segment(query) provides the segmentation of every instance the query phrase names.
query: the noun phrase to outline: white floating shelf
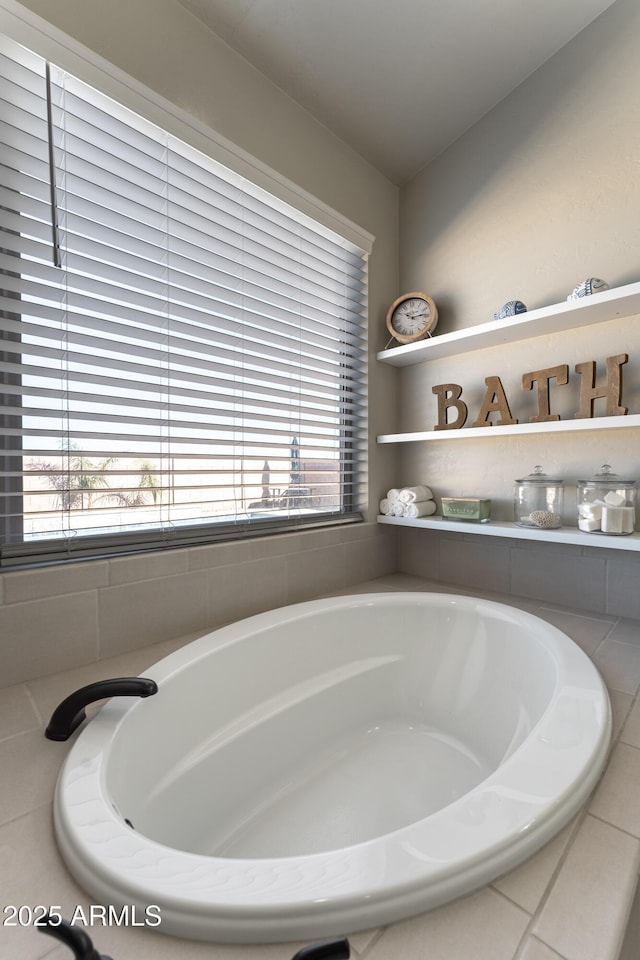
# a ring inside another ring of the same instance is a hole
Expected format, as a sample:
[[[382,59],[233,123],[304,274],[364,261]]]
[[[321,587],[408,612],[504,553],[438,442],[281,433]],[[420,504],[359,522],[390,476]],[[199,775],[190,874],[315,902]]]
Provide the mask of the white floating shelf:
[[[640,551],[640,533],[621,536],[610,536],[603,534],[581,532],[577,528],[563,527],[555,530],[521,527],[514,523],[494,521],[490,521],[482,523],[450,520],[438,517],[410,519],[380,515],[377,518],[378,523],[400,526],[497,537],[571,544],[580,546],[633,551]]]
[[[377,359],[384,363],[400,367],[434,360],[482,348],[497,346],[628,316],[640,313],[640,281],[586,297],[532,310],[500,321],[492,321],[449,333],[434,336],[417,342],[388,349],[377,353]]]
[[[585,430],[618,429],[640,427],[640,413],[631,415],[551,421],[539,423],[521,423],[508,425],[442,430],[434,430],[383,435],[377,437],[377,443],[399,443],[423,441],[445,441],[504,436],[518,434],[522,435],[544,433],[571,432]]]
[[[640,281],[577,300],[573,300],[534,310],[500,321],[494,321],[380,352],[376,356],[381,362],[401,367],[452,356],[486,347],[493,347],[621,318],[640,314]],[[632,551],[640,551],[640,533],[621,536],[582,532],[576,527],[563,527],[557,530],[521,527],[514,523],[494,521],[475,523],[437,517],[413,519],[379,516],[377,522],[392,525],[525,540],[565,543],[581,546]],[[632,428],[640,427],[640,414],[623,416],[571,419],[545,422],[399,433],[378,436],[378,443],[400,443],[420,441],[445,441],[532,434]]]

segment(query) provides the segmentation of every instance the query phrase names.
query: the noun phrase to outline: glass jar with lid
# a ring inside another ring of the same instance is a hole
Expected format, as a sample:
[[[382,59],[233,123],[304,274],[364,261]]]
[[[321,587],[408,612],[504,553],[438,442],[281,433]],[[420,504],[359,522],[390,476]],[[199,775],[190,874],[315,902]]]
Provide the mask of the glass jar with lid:
[[[514,501],[515,521],[520,526],[534,528],[552,529],[561,527],[562,522],[563,490],[563,479],[552,477],[544,473],[542,466],[536,465],[532,473],[515,481]]]
[[[610,464],[604,464],[599,472],[589,479],[579,480],[577,488],[578,528],[586,533],[601,533],[611,535],[627,535],[633,533],[635,529],[636,501],[637,492],[635,479],[623,479],[613,472]]]

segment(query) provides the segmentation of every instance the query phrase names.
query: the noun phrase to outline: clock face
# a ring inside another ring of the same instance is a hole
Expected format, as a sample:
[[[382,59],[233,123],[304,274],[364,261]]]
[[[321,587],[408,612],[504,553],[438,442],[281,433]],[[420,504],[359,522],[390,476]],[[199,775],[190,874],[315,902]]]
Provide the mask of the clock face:
[[[431,308],[428,302],[417,298],[411,298],[400,304],[393,313],[392,318],[392,325],[397,332],[406,335],[411,335],[421,332],[427,325],[431,317]]]
[[[403,343],[407,343],[425,336],[437,323],[437,310],[432,299],[425,294],[419,293],[411,293],[398,298],[392,305],[387,315],[387,327],[394,338]]]

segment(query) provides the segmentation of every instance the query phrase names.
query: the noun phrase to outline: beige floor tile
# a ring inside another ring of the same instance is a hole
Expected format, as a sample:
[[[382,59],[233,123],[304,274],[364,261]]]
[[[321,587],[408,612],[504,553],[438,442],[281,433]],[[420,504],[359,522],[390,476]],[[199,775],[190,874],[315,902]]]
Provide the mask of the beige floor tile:
[[[10,776],[0,776],[0,823],[6,823],[51,801],[60,767],[70,747],[70,742],[59,743],[46,740],[41,729],[38,729],[17,735],[0,742],[0,771],[10,771]]]
[[[58,854],[51,827],[51,805],[48,804],[0,828],[0,896],[3,905],[8,904],[51,907],[60,906],[62,915],[69,916],[78,902],[86,898],[67,872]],[[55,941],[31,927],[17,928],[3,925],[0,929],[0,957],[37,960],[56,947]]]
[[[392,586],[382,583],[372,586],[371,582],[368,581],[363,584],[357,584],[338,590],[332,590],[327,593],[320,596],[319,599],[367,594],[387,593],[408,592],[406,591],[397,589]]]
[[[539,601],[530,598],[517,596],[518,595],[503,593],[495,593],[488,591],[484,591],[478,595],[486,599],[505,604],[512,607],[536,614],[539,606]]]
[[[556,611],[557,613],[587,618],[609,624],[611,629],[617,624],[620,618],[613,614],[609,614],[603,611],[589,611],[585,612],[584,608],[569,605],[558,602],[544,601],[539,601],[539,606],[548,610]]]
[[[528,937],[518,960],[563,960],[562,957],[543,943],[534,937]]]
[[[600,646],[593,657],[593,661],[600,672],[609,689],[629,694],[635,695],[640,684],[640,645],[618,641],[609,636]]]
[[[620,735],[620,739],[624,742],[634,746],[640,748],[640,699],[635,701],[628,715],[625,723]]]
[[[382,587],[410,591],[420,591],[427,590],[436,592],[442,585],[434,581],[430,581],[410,574],[394,573],[365,582],[373,592]]]
[[[627,724],[633,703],[633,697],[629,694],[624,694],[614,690],[610,690],[609,695],[612,711],[612,740],[615,741],[622,732],[623,728]],[[633,745],[640,746],[640,711],[638,717],[638,743]]]
[[[0,740],[36,728],[40,726],[40,718],[30,696],[26,685],[18,685],[0,689]]]
[[[587,654],[592,655],[611,631],[613,621],[609,619],[600,619],[596,617],[589,617],[545,606],[541,606],[536,612],[538,616],[555,626],[574,640]]]
[[[529,612],[535,612],[539,605],[539,601],[506,593],[471,587],[464,587],[454,584],[431,580],[424,580],[420,578],[410,578],[417,581],[423,585],[416,588],[430,592],[461,595],[478,598],[504,604]]]
[[[614,749],[607,768],[590,805],[590,813],[640,838],[640,749],[624,743],[618,743]]]
[[[395,957],[404,960],[494,960],[511,960],[529,922],[528,915],[494,891],[484,888],[471,896],[387,928],[368,953],[367,960],[388,960]]]
[[[626,643],[640,647],[640,621],[634,619],[620,618],[616,623],[611,633],[611,638],[616,641]]]
[[[153,651],[154,660],[149,662],[149,666],[166,656],[185,646],[189,643],[210,632],[209,627],[205,630],[199,630],[193,631],[173,640],[163,642],[153,647],[146,648],[144,650]]]
[[[533,915],[538,908],[547,887],[576,828],[577,821],[573,821],[556,837],[519,867],[493,883],[494,887],[529,913]]]
[[[636,839],[588,815],[582,822],[536,923],[533,932],[537,937],[567,960],[614,960],[620,941],[614,931],[621,935],[634,889],[640,855],[640,844]]]
[[[351,952],[351,957],[360,957],[366,953],[376,938],[380,936],[382,932],[381,928],[373,928],[365,931],[359,931],[348,936]]]

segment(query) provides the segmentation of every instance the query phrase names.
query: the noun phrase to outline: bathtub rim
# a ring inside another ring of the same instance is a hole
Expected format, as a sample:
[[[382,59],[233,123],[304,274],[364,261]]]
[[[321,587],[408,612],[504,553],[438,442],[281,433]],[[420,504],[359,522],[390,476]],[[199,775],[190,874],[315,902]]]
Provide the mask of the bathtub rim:
[[[143,891],[133,880],[126,881],[78,850],[78,826],[71,824],[63,792],[76,754],[94,754],[94,747],[122,726],[131,710],[140,709],[140,702],[114,697],[82,731],[63,765],[56,788],[54,807],[54,827],[59,848],[73,876],[93,894],[114,905],[135,904],[141,908],[162,899],[162,931],[190,939],[240,943],[296,940],[362,929],[401,919],[457,898],[512,869],[555,836],[578,813],[598,781],[608,755],[611,736],[611,709],[606,687],[587,655],[564,632],[533,614],[497,601],[448,593],[418,592],[412,593],[388,592],[349,595],[308,601],[247,618],[208,633],[157,662],[151,669],[158,683],[206,655],[253,632],[256,625],[263,629],[316,612],[329,606],[348,607],[367,605],[381,601],[400,605],[409,598],[420,598],[420,602],[458,604],[481,613],[483,609],[520,621],[542,625],[544,633],[586,664],[605,711],[587,772],[542,811],[520,825],[520,838],[507,837],[477,849],[464,860],[464,877],[458,860],[444,870],[431,870],[417,890],[415,876],[368,887],[367,894],[335,896],[314,909],[313,888],[277,907],[270,897],[250,905],[229,892],[216,911],[208,900],[204,917],[201,904],[192,904],[192,898],[175,895],[168,899],[164,887],[147,883]],[[228,864],[265,874],[274,863],[280,870],[338,859],[348,853],[350,857],[365,856],[371,846],[398,846],[425,820],[340,850],[289,857],[232,861],[174,850],[131,831],[98,791],[88,800],[92,805],[103,803],[103,824],[114,831],[113,842],[124,844],[134,857],[141,849],[154,851],[160,859],[168,853],[193,869]],[[446,821],[480,791],[492,789],[504,778],[504,771],[526,761],[522,756],[531,734],[509,759],[475,789],[426,820],[431,822]],[[93,785],[104,785],[104,757],[100,754],[91,773]],[[304,918],[295,915],[302,905],[308,908]],[[549,717],[547,710],[533,731]],[[315,894],[327,891],[321,884]],[[216,936],[211,935],[212,922],[216,928]]]

